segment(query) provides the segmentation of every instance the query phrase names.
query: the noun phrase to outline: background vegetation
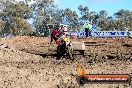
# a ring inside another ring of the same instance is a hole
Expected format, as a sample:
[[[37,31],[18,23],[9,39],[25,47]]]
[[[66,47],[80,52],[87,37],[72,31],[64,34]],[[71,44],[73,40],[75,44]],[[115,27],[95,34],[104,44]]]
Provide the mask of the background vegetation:
[[[115,12],[113,16],[108,16],[108,12],[106,10],[102,10],[98,13],[93,11],[90,12],[89,8],[86,6],[81,6],[83,5],[78,6],[78,11],[79,9],[80,14],[77,14],[76,11],[72,11],[72,10],[68,8],[64,9],[61,9],[54,5],[54,1],[52,0],[36,0],[35,3],[30,6],[27,3],[31,0],[26,0],[26,3],[22,2],[17,2],[14,0],[5,0],[7,1],[1,0],[0,3],[0,36],[15,35],[38,35],[38,36],[42,34],[40,33],[44,33],[44,35],[48,35],[46,26],[44,25],[49,24],[53,24],[56,22],[58,22],[69,25],[71,31],[77,31],[81,29],[85,21],[89,20],[88,19],[98,28],[96,29],[103,30],[124,30],[129,29],[127,30],[132,30],[132,11],[122,9],[117,12]],[[34,23],[30,24],[28,22],[29,18]]]

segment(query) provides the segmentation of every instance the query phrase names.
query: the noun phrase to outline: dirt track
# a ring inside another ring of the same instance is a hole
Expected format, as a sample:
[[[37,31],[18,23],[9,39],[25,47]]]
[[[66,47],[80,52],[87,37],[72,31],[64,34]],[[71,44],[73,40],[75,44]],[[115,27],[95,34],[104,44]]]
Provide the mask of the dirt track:
[[[94,39],[91,38],[87,39],[79,39],[75,38],[71,40],[76,41],[96,42],[101,43],[108,43],[110,44],[95,46],[86,46],[87,49],[85,53],[86,55],[85,57],[81,56],[76,56],[74,61],[73,61],[63,58],[60,60],[56,60],[56,58],[51,56],[45,57],[39,56],[41,55],[30,54],[33,53],[37,53],[35,52],[43,53],[47,53],[51,51],[48,42],[49,44],[49,38],[32,37],[24,36],[17,36],[19,37],[8,39],[1,39],[1,41],[0,42],[5,44],[9,46],[8,48],[4,48],[0,49],[0,88],[30,88],[130,88],[132,87],[127,84],[87,84],[83,86],[79,86],[76,81],[76,74],[77,76],[76,68],[81,64],[83,65],[87,72],[88,73],[93,74],[91,73],[97,74],[95,73],[104,74],[128,74],[132,75],[132,47],[128,46],[130,47],[122,46],[127,43],[131,46],[132,39],[124,39],[126,38],[116,39],[108,38],[104,39],[100,38]]]

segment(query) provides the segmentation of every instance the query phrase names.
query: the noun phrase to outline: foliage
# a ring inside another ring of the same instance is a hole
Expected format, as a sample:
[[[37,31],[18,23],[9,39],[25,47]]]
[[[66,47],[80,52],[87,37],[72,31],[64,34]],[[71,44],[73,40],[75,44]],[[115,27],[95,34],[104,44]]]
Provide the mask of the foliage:
[[[81,6],[83,5],[78,6],[78,11],[79,9],[80,14],[77,14],[77,12],[70,9],[71,8],[62,9],[58,8],[54,3],[54,0],[35,0],[33,4],[29,6],[28,3],[28,2],[32,0],[25,0],[26,2],[27,3],[20,1],[21,2],[17,2],[14,0],[5,0],[7,1],[1,0],[0,3],[0,35],[10,34],[17,35],[28,35],[26,34],[41,36],[47,36],[49,35],[49,31],[47,25],[48,24],[53,24],[57,22],[69,25],[70,32],[71,31],[79,31],[83,26],[85,22],[85,21],[89,21],[100,29],[98,30],[107,30],[105,31],[112,30],[125,30],[127,29],[132,30],[132,11],[122,9],[116,12],[115,12],[113,16],[109,16],[107,11],[106,10],[102,10],[98,12],[98,13],[94,11],[90,11],[88,7],[86,6]],[[32,19],[33,22],[32,26],[28,23],[27,19]]]
[[[0,2],[1,6],[2,7],[3,7],[0,13],[0,19],[5,22],[4,26],[5,27],[1,29],[2,34],[1,32],[2,35],[8,34],[7,35],[9,34],[18,35],[23,35],[30,32],[32,30],[31,25],[30,26],[26,20],[30,18],[31,16],[32,11],[31,10],[29,6],[23,2],[8,1],[4,2],[5,1],[1,2],[3,1]]]
[[[55,19],[56,13],[55,15],[56,10],[55,12],[55,6],[54,6],[52,1],[46,0],[48,1],[42,0],[38,0],[40,1],[37,1],[33,4],[31,6],[33,13],[33,24],[35,28],[34,33],[36,33],[38,35],[43,36],[41,35],[45,36],[49,35],[49,31],[46,24],[49,23],[55,22],[54,17]]]

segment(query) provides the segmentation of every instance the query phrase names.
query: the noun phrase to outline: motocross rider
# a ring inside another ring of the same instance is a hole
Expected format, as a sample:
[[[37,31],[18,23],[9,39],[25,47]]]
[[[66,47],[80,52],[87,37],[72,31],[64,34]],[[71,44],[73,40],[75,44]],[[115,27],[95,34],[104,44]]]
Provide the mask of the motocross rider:
[[[66,32],[62,26],[59,30],[59,26],[58,26],[52,31],[51,36],[51,43],[54,39],[57,45],[57,59],[61,59],[59,58],[61,57],[67,52],[65,51],[68,41],[69,43],[69,39],[66,33]]]
[[[64,35],[64,31],[63,30],[59,30],[59,26],[58,24],[52,32],[51,35],[51,44],[54,39],[57,45],[58,43],[58,45],[61,44],[60,38],[61,40],[64,36],[62,35]]]

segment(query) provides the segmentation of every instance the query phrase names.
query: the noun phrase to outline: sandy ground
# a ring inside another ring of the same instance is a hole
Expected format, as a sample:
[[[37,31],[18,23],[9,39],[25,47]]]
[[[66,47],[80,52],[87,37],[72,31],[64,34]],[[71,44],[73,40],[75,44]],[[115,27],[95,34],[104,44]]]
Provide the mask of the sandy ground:
[[[127,47],[122,45],[127,44],[131,45],[132,39],[122,38],[93,38],[81,39],[73,38],[72,41],[81,41],[90,42],[107,43],[109,43],[105,45],[93,46],[86,46],[86,50],[85,54],[86,56],[79,55],[75,56],[74,62],[68,59],[63,58],[59,60],[55,59],[57,58],[53,56],[47,56],[37,55],[40,53],[47,53],[51,52],[52,48],[49,44],[50,39],[48,38],[38,37],[20,36],[16,36],[18,37],[12,38],[0,39],[0,43],[6,44],[9,47],[5,48],[1,48],[0,51],[0,88],[132,88],[132,85],[124,84],[86,84],[83,86],[78,85],[76,80],[77,70],[76,72],[77,68],[80,64],[85,68],[87,73],[90,74],[128,74],[132,75],[132,47]]]

